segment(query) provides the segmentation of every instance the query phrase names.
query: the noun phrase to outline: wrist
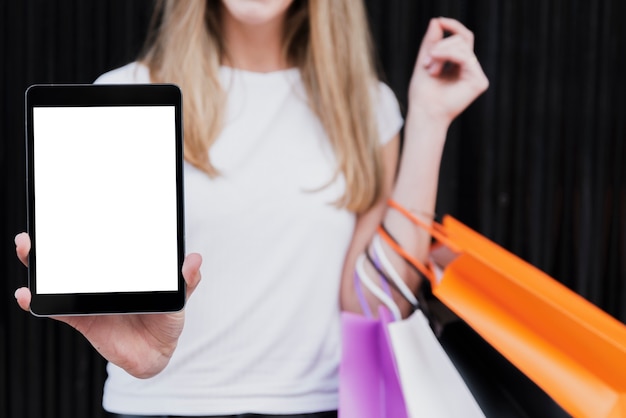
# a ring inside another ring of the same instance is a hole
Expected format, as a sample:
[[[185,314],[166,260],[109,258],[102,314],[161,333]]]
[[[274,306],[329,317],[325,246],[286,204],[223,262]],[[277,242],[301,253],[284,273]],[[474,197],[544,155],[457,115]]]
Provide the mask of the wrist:
[[[407,122],[412,119],[422,127],[429,126],[435,129],[447,131],[452,121],[447,112],[437,109],[437,106],[434,106],[426,104],[413,104],[409,103],[407,114]]]
[[[451,120],[438,113],[422,107],[415,106],[409,108],[406,116],[405,131],[405,143],[423,144],[428,147],[429,152],[434,152],[443,148]]]

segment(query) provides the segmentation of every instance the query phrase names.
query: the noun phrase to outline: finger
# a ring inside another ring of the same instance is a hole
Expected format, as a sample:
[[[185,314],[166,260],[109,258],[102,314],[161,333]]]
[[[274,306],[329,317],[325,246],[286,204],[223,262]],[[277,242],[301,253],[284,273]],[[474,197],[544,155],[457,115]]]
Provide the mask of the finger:
[[[30,238],[27,233],[23,232],[15,236],[16,253],[18,257],[22,263],[26,266],[28,266],[28,255],[30,251],[31,247],[31,243]]]
[[[27,287],[21,287],[16,290],[14,294],[19,307],[25,311],[30,311],[30,304],[32,299],[32,295],[30,291]],[[53,318],[69,324],[75,327],[72,321],[76,321],[81,317],[75,316],[55,316],[51,318]]]
[[[471,49],[475,48],[474,47],[474,34],[459,21],[451,18],[440,17],[438,20],[439,25],[441,26],[443,30],[447,31],[460,36],[468,43]]]
[[[434,55],[433,53],[433,62],[428,69],[429,75],[438,76],[445,69],[452,70],[452,68],[470,70],[476,69],[481,70],[480,64],[475,55],[456,51],[445,51]]]
[[[446,50],[455,49],[469,51],[473,51],[468,42],[464,38],[457,34],[456,35],[452,35],[439,41],[433,45],[430,51],[431,54],[435,53],[440,50]]]
[[[428,66],[430,58],[429,53],[431,48],[438,42],[443,38],[444,32],[442,27],[439,23],[437,18],[430,19],[430,21],[425,34],[422,40],[420,47],[420,52],[417,62],[423,61],[424,66]]]
[[[428,73],[433,76],[437,77],[441,74],[446,64],[446,60],[436,59],[437,60],[431,58],[430,63],[427,68]]]
[[[31,294],[28,288],[24,287],[20,287],[22,288],[18,288],[15,292],[15,297],[19,306],[24,310],[27,311],[30,311]]]
[[[202,258],[200,254],[192,253],[187,255],[183,263],[182,269],[182,273],[186,283],[187,289],[186,295],[188,299],[197,286],[201,279],[200,267],[202,263]]]
[[[467,60],[473,59],[474,55],[467,42],[460,35],[454,35],[438,42],[430,49],[430,65],[426,68],[431,75],[438,76],[447,68],[449,69],[451,64],[462,64]]]
[[[462,66],[466,66],[476,64],[478,64],[477,59],[472,49],[469,48],[466,42],[459,37],[455,39],[445,40],[440,42],[430,52],[433,62],[443,62],[447,61]]]

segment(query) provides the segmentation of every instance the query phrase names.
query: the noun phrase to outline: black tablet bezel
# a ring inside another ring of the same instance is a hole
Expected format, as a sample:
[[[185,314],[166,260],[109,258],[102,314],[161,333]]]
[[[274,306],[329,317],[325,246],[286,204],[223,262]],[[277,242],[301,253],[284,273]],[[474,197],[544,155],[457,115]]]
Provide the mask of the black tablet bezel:
[[[181,270],[185,254],[184,219],[182,95],[177,85],[167,84],[91,85],[82,84],[64,85],[44,85],[40,84],[29,87],[26,92],[26,162],[27,230],[31,240],[31,250],[29,254],[28,279],[32,297],[30,309],[37,316],[147,313],[172,312],[181,310],[185,303],[185,285]],[[178,290],[172,291],[52,294],[38,294],[36,274],[37,268],[37,240],[35,218],[35,207],[36,201],[34,179],[34,166],[33,107],[57,107],[78,106],[82,107],[99,106],[175,106],[176,194],[177,230]]]

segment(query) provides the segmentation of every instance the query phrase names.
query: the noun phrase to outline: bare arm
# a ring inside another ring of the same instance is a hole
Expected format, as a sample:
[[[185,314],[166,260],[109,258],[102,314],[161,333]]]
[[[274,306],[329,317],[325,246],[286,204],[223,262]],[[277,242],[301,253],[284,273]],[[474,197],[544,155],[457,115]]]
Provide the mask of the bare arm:
[[[387,211],[386,201],[392,194],[399,151],[399,136],[397,136],[382,147],[384,173],[383,194],[382,198],[368,211],[358,216],[356,223],[352,241],[347,254],[342,275],[341,290],[341,301],[342,309],[357,312],[361,311],[358,299],[354,291],[353,273],[355,264],[357,258],[366,248],[369,244],[378,226],[381,222]],[[368,301],[372,305],[376,303],[374,298],[368,295]]]
[[[405,207],[421,216],[433,213],[435,209],[440,163],[447,133],[450,123],[478,96],[488,87],[488,81],[473,53],[473,34],[459,22],[451,19],[439,18],[431,20],[420,49],[409,88],[409,107],[406,120],[404,144],[397,178],[394,185],[392,175],[395,171],[396,162],[392,150],[385,146],[382,152],[386,175],[384,195],[376,206],[358,217],[353,240],[347,256],[342,279],[342,291],[341,298],[342,308],[351,311],[361,311],[355,294],[352,276],[356,259],[369,244],[378,225],[383,222],[401,245],[418,259],[426,259],[430,238],[426,233],[416,228],[395,211],[386,209],[386,200],[391,197]],[[420,278],[407,264],[388,247],[383,248],[395,269],[415,293],[419,288]],[[394,299],[405,315],[411,306],[399,293],[393,292]],[[369,294],[368,301],[372,306],[378,302]],[[444,30],[449,31],[452,35],[444,39]],[[368,271],[374,276],[374,270],[370,267]],[[446,61],[454,65],[444,67]]]

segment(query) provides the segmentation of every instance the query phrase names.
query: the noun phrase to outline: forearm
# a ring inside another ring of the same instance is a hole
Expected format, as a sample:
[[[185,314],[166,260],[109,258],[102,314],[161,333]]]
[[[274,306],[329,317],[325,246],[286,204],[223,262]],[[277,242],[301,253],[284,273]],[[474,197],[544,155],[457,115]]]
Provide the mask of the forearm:
[[[434,211],[436,201],[439,172],[441,157],[449,124],[444,119],[438,120],[419,109],[410,109],[406,121],[403,146],[398,173],[392,195],[395,200],[407,208],[420,212],[430,213]]]
[[[403,150],[400,159],[393,151],[398,146],[390,144],[383,150],[384,160],[387,173],[383,195],[377,205],[358,218],[352,243],[346,258],[343,275],[342,296],[342,308],[351,311],[361,311],[355,291],[354,277],[355,267],[359,256],[367,252],[372,256],[375,252],[371,243],[381,222],[408,252],[418,259],[424,260],[428,249],[429,237],[394,210],[387,208],[387,199],[391,197],[405,207],[413,209],[417,213],[430,213],[434,211],[437,192],[437,185],[440,160],[448,127],[448,123],[438,121],[430,115],[421,112],[417,109],[411,109],[407,115]],[[418,292],[420,281],[416,273],[404,260],[383,244],[384,255],[392,263],[393,267],[407,284],[413,293]],[[410,311],[411,305],[392,287],[392,296],[405,316]],[[371,264],[367,263],[365,271],[367,275],[380,284],[381,277]],[[379,302],[373,295],[366,292],[367,300],[374,313]],[[394,173],[399,162],[398,173],[394,180]]]
[[[449,124],[446,120],[437,119],[420,109],[414,108],[409,110],[406,121],[404,142],[397,179],[391,197],[398,203],[425,220],[430,221],[434,215],[437,194],[440,163]],[[396,210],[388,209],[383,219],[384,226],[405,250],[419,260],[426,260],[431,238],[427,232],[415,226]],[[387,246],[383,245],[386,254],[396,270],[415,294],[418,290],[421,282],[417,273],[399,256]],[[393,295],[405,315],[410,307],[400,294]]]

